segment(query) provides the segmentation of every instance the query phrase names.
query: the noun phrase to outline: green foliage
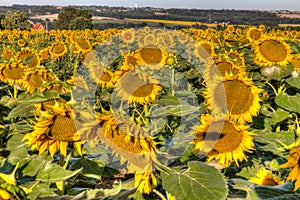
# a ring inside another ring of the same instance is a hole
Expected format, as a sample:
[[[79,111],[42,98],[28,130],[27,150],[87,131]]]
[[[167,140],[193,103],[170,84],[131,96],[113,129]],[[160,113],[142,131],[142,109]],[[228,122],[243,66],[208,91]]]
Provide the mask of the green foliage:
[[[199,199],[200,196],[202,199],[211,200],[219,200],[226,199],[228,191],[227,190],[226,182],[222,174],[215,168],[207,165],[201,162],[192,161],[188,163],[188,168],[180,170],[174,170],[166,172],[162,172],[162,184],[166,190],[174,196],[179,199],[192,200]]]
[[[88,12],[89,11],[77,9],[76,7],[69,6],[67,7],[66,7],[59,13],[57,22],[56,23],[56,28],[59,29],[70,29],[75,30],[77,29],[82,30],[87,29],[91,29],[93,25],[92,23],[91,16]]]
[[[5,29],[9,29],[10,30],[14,29],[23,30],[28,30],[31,28],[31,24],[28,22],[26,16],[25,18],[25,13],[21,11],[18,11],[14,12],[8,11],[4,19],[1,20],[2,27]]]

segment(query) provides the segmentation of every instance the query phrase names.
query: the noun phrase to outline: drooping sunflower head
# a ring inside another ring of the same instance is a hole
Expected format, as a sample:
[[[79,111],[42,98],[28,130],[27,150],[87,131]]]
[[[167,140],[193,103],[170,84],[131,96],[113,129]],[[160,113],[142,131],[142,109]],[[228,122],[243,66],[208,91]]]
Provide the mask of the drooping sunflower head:
[[[44,69],[38,69],[34,70],[31,70],[26,72],[23,80],[23,87],[26,88],[27,92],[31,94],[32,93],[33,93],[36,88],[39,91],[43,91],[47,89],[44,87],[42,87],[44,83],[55,80],[55,79],[54,75],[51,75],[51,74],[48,70]]]
[[[58,58],[61,57],[67,53],[67,48],[65,44],[61,41],[59,41],[53,44],[52,45],[50,48],[50,53],[54,58]]]
[[[263,186],[274,186],[283,184],[284,182],[279,179],[278,176],[272,174],[272,172],[268,172],[265,168],[260,168],[256,174],[256,177],[253,177],[249,179],[249,182],[251,182],[258,185]]]
[[[163,89],[158,85],[158,81],[153,77],[141,72],[136,70],[137,71],[128,71],[123,74],[116,84],[117,95],[130,103],[135,102],[139,104],[148,104],[153,101],[154,101],[159,92]]]
[[[252,122],[252,116],[256,116],[260,110],[260,106],[259,101],[260,101],[259,94],[262,90],[254,86],[252,81],[242,76],[230,77],[229,75],[225,75],[222,79],[222,81],[218,81],[212,86],[207,88],[207,89],[204,93],[207,100],[208,108],[214,111],[219,112],[224,112],[230,115],[233,120]]]
[[[15,58],[20,61],[24,63],[23,64],[29,67],[29,68],[33,68],[40,65],[40,59],[37,53],[32,50],[28,48],[24,48],[16,54]]]
[[[245,157],[244,151],[249,152],[254,149],[254,145],[252,136],[254,135],[253,133],[246,131],[248,127],[241,124],[237,124],[230,120],[228,116],[223,119],[213,119],[211,115],[205,114],[201,116],[201,124],[196,130],[194,134],[196,138],[191,144],[195,144],[194,150],[198,153],[205,153],[208,157],[208,161],[214,159],[218,160],[222,164],[227,165],[234,161],[238,166],[238,162],[241,161],[246,160],[246,155]]]
[[[146,134],[140,126],[131,121],[118,116],[114,116],[111,114],[106,114],[104,115],[98,115],[96,121],[91,123],[83,124],[83,127],[79,131],[83,139],[89,143],[96,144],[100,142],[111,149],[114,153],[120,156],[120,160],[121,164],[127,162],[128,171],[133,173],[136,172],[142,173],[147,172],[153,172],[153,162],[156,161],[154,144],[151,137]]]
[[[22,64],[18,62],[15,62],[11,63],[4,63],[1,65],[0,66],[0,79],[1,81],[10,83],[12,85],[16,83],[19,84],[21,84],[27,68]]]
[[[289,175],[287,179],[287,180],[296,181],[295,184],[294,190],[296,191],[299,187],[300,188],[300,151],[300,146],[296,146],[298,147],[295,147],[290,150],[288,159],[286,163],[279,166],[279,168],[289,168],[290,170]]]
[[[37,121],[33,127],[33,131],[29,133],[24,136],[23,141],[26,140],[26,144],[31,146],[31,150],[37,149],[40,155],[47,150],[48,150],[52,158],[59,150],[62,155],[66,156],[67,152],[67,148],[69,143],[73,143],[77,151],[81,154],[81,147],[82,143],[77,131],[74,120],[75,116],[70,108],[57,104],[49,111],[42,112]]]
[[[265,66],[271,66],[275,64],[277,64],[281,66],[286,66],[291,57],[291,51],[290,46],[283,41],[276,37],[267,37],[263,39],[256,43],[254,47],[256,56],[254,60],[258,65]]]

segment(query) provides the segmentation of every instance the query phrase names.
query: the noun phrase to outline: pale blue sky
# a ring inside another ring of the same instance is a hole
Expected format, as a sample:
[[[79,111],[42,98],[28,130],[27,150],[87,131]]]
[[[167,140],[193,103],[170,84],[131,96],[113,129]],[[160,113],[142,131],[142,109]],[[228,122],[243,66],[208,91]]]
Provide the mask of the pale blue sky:
[[[143,7],[148,6],[152,7],[175,8],[173,7],[182,8],[210,9],[248,9],[271,10],[289,10],[300,11],[300,0],[71,0],[10,0],[0,0],[0,5],[5,5],[9,6],[13,4],[44,5],[60,5],[64,6],[69,5],[96,5],[115,6],[119,6],[134,7],[136,2],[139,7]]]

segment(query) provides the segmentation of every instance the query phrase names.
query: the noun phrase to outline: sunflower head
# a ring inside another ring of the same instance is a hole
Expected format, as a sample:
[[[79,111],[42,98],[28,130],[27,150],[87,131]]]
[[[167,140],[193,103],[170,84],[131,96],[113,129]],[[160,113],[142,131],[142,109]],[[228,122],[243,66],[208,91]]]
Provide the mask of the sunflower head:
[[[222,81],[216,81],[212,86],[207,88],[207,89],[204,93],[207,100],[208,108],[217,112],[224,112],[230,115],[233,120],[245,121],[252,122],[252,116],[256,116],[260,110],[260,106],[259,101],[260,101],[259,94],[262,90],[261,90],[254,86],[252,81],[242,76],[231,77],[227,73],[222,79]]]
[[[282,66],[286,66],[291,57],[291,51],[290,46],[283,41],[276,37],[267,37],[263,39],[262,39],[254,45],[256,57],[255,56],[254,61],[258,64],[262,66],[271,66],[276,64]]]
[[[248,152],[254,149],[254,145],[252,137],[254,134],[245,130],[249,127],[239,124],[238,124],[230,120],[228,114],[224,119],[218,118],[214,119],[211,115],[206,114],[201,116],[201,125],[196,128],[196,132],[194,134],[196,138],[192,143],[195,144],[195,151],[198,153],[204,153],[208,156],[208,160],[216,159],[222,164],[226,165],[234,161],[238,166],[238,162],[241,161],[246,160],[246,155],[245,157],[244,151]]]
[[[77,37],[76,46],[77,48],[84,53],[87,53],[91,51],[92,50],[92,46],[88,39],[87,39],[84,37],[79,37],[78,39]]]
[[[252,27],[248,29],[247,32],[247,38],[249,41],[258,40],[262,37],[262,35],[261,30],[256,28],[257,27]]]
[[[148,104],[153,101],[154,101],[156,97],[158,94],[162,89],[158,84],[158,82],[155,78],[144,73],[136,70],[137,71],[128,71],[123,74],[121,78],[117,81],[116,86],[117,93],[119,97],[120,97],[124,100],[126,100],[130,103],[135,102],[141,104]]]
[[[67,48],[65,44],[61,41],[59,41],[53,44],[52,45],[50,48],[50,54],[53,56],[51,57],[57,58],[61,57],[67,53]]]
[[[26,72],[23,80],[23,87],[26,88],[27,92],[30,93],[34,93],[32,92],[36,89],[39,91],[43,91],[47,89],[44,87],[42,87],[44,83],[51,81],[52,81],[56,78],[52,75],[50,75],[50,73],[48,70],[44,69],[38,69],[34,70],[31,70]]]
[[[68,107],[56,104],[48,111],[42,112],[37,121],[33,127],[33,131],[29,133],[24,136],[23,141],[26,140],[26,144],[31,146],[31,149],[37,149],[41,155],[44,151],[48,150],[51,156],[52,156],[59,151],[64,157],[67,153],[67,147],[69,143],[73,143],[77,151],[81,154],[81,147],[82,143],[77,131],[74,120],[75,116],[71,109]]]
[[[134,29],[128,29],[121,33],[121,39],[126,43],[130,44],[134,42],[135,40],[135,33]]]
[[[0,66],[0,79],[1,81],[10,83],[12,86],[14,83],[21,84],[27,68],[22,64],[18,62],[13,62],[11,63],[4,63],[1,65]]]
[[[15,58],[20,61],[24,63],[24,64],[30,68],[35,68],[33,67],[39,66],[40,62],[40,59],[37,53],[32,50],[28,48],[24,48],[16,54]]]
[[[9,47],[5,47],[3,50],[2,54],[1,55],[3,59],[10,59],[14,57],[14,53]]]
[[[263,186],[274,186],[283,184],[284,182],[279,179],[278,176],[274,175],[270,172],[268,172],[265,168],[260,168],[256,174],[256,177],[253,177],[249,179],[249,182],[251,182],[258,185]]]

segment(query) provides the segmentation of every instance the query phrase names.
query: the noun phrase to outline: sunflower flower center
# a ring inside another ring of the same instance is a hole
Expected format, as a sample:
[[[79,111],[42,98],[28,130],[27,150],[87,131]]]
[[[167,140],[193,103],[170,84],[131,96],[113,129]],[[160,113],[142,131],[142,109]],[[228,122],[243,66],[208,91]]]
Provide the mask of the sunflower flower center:
[[[205,138],[205,144],[209,145],[212,149],[208,154],[209,156],[221,153],[231,152],[238,148],[240,145],[242,141],[242,135],[231,123],[222,121],[218,121],[220,122],[213,122],[210,126],[208,131],[210,131],[205,134],[204,140]],[[220,134],[220,129],[222,130]]]
[[[100,78],[100,80],[104,82],[108,82],[111,81],[112,77],[112,76],[107,73],[103,72],[103,73]]]
[[[279,184],[275,181],[270,177],[271,178],[266,178],[262,180],[261,185],[266,186],[275,186]]]
[[[249,36],[250,38],[254,40],[258,40],[261,36],[261,32],[255,29],[254,29],[250,31]]]
[[[226,106],[227,110],[232,114],[234,114],[238,115],[247,112],[252,105],[254,98],[250,87],[249,87],[244,83],[240,81],[236,80],[229,80],[224,82],[220,82],[214,92],[214,96],[216,104],[220,107],[218,108],[222,108]],[[225,94],[225,102],[222,94]],[[223,85],[224,83],[224,87],[222,87]],[[225,103],[226,105],[223,104]]]
[[[54,140],[59,141],[70,142],[74,140],[72,139],[77,130],[74,121],[69,117],[65,116],[57,115],[54,119],[53,123],[50,129],[50,133],[49,137],[53,139]]]
[[[142,48],[140,52],[141,57],[146,64],[152,65],[159,64],[161,61],[163,57],[161,49],[154,47],[144,47],[146,48]]]
[[[260,45],[259,49],[263,57],[267,60],[273,62],[279,62],[284,60],[287,56],[287,51],[285,47],[280,41],[274,40],[266,40]]]
[[[65,50],[65,46],[63,44],[59,43],[56,44],[55,43],[52,49],[52,51],[54,54],[58,54],[58,55],[63,53]]]
[[[230,63],[226,61],[223,61],[219,63],[218,62],[217,67],[219,72],[221,76],[224,76],[227,71],[228,74],[233,73],[235,75],[239,74],[238,73],[238,70],[236,69],[232,69],[232,64],[230,64]]]

